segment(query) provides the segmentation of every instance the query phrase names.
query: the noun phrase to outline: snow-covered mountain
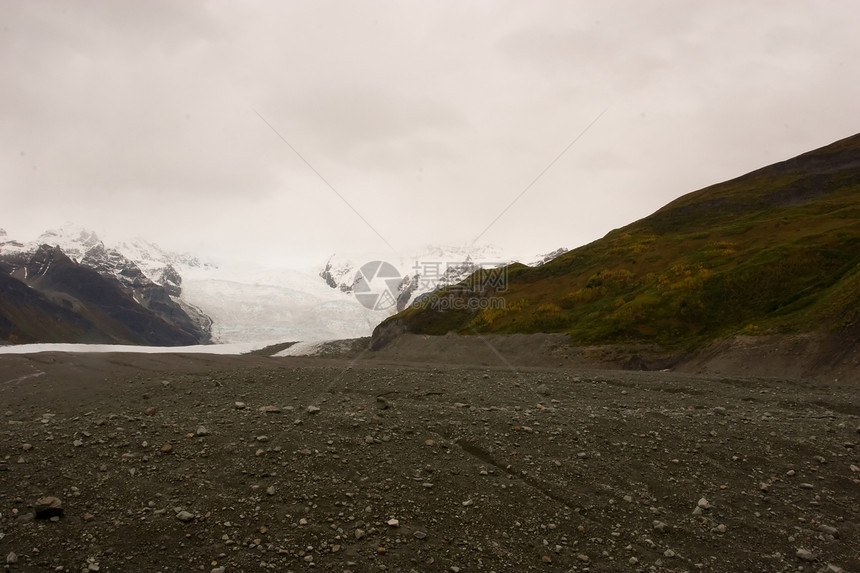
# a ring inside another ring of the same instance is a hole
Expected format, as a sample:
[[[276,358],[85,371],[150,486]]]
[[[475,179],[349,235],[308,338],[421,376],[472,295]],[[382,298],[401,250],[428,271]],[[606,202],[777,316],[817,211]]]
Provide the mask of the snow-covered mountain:
[[[460,282],[480,268],[496,268],[518,260],[491,246],[429,246],[404,255],[334,255],[320,268],[301,270],[231,261],[204,260],[192,254],[171,252],[145,239],[105,242],[94,232],[75,224],[47,231],[32,241],[15,241],[0,229],[0,261],[9,269],[26,268],[28,261],[42,244],[57,247],[73,261],[115,281],[141,305],[166,318],[175,317],[179,308],[212,343],[251,343],[295,341],[313,341],[368,336],[378,323],[423,295],[438,288]],[[541,263],[559,252],[528,259]]]
[[[214,265],[209,262],[203,262],[196,256],[186,253],[176,253],[168,251],[140,237],[130,241],[122,241],[106,245],[95,232],[78,225],[69,224],[58,228],[47,230],[34,240],[26,242],[12,241],[4,242],[5,230],[0,237],[0,251],[5,254],[18,253],[32,253],[42,244],[60,247],[67,256],[74,261],[89,267],[112,274],[120,281],[125,282],[132,264],[152,282],[164,286],[172,296],[179,296],[181,289],[181,276],[178,269],[206,268]]]
[[[27,242],[11,240],[4,231],[0,237],[0,258],[8,275],[37,290],[49,300],[78,307],[80,312],[96,312],[96,306],[101,314],[86,316],[87,320],[96,322],[92,329],[119,340],[147,339],[147,333],[135,329],[167,328],[177,329],[184,334],[176,337],[162,336],[159,340],[180,343],[198,342],[205,343],[210,341],[211,319],[193,305],[181,300],[181,275],[173,265],[173,261],[192,262],[186,257],[176,256],[160,251],[154,256],[136,261],[113,246],[107,246],[94,232],[78,226],[69,225],[47,231],[34,240]],[[47,270],[33,264],[41,259],[62,261],[63,273],[52,273],[51,279],[43,278]],[[100,304],[100,298],[117,296],[116,288],[131,300],[117,299],[111,308]],[[108,283],[101,283],[91,276],[77,272],[75,266],[94,271]],[[141,320],[141,314],[134,309],[135,304],[154,316],[147,319],[153,323]],[[79,296],[92,297],[89,304],[80,306]],[[65,283],[69,280],[86,281],[86,288],[81,284]],[[120,307],[127,309],[122,313],[112,310]],[[146,266],[150,273],[145,272],[140,266]],[[34,275],[34,269],[38,271],[39,276]]]
[[[173,253],[143,239],[105,243],[93,231],[74,225],[68,225],[47,231],[32,241],[17,241],[0,232],[0,258],[12,269],[25,267],[26,263],[43,244],[58,247],[74,262],[115,280],[137,301],[145,306],[151,301],[153,292],[160,291],[211,336],[212,342],[225,343],[250,342],[279,342],[301,340],[319,340],[368,336],[375,326],[391,313],[365,308],[350,294],[329,289],[318,277],[315,270],[306,271],[262,266],[233,261],[202,261],[199,257],[185,253]]]
[[[331,255],[318,274],[329,287],[347,293],[354,293],[363,288],[367,289],[364,268],[373,271],[372,261],[386,261],[397,270],[400,281],[391,281],[397,287],[392,289],[397,309],[401,310],[424,295],[437,289],[462,282],[479,269],[495,269],[516,262],[528,261],[529,266],[538,266],[566,252],[564,248],[542,255],[525,258],[504,253],[498,248],[491,245],[432,245],[408,254],[393,254],[354,256]]]

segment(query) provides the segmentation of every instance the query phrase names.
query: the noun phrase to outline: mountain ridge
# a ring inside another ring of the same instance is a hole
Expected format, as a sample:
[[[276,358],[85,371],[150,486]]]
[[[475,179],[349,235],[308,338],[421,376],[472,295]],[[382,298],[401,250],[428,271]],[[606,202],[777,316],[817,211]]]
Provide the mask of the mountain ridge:
[[[717,341],[736,335],[784,334],[810,332],[847,332],[860,318],[860,154],[860,134],[680,197],[648,216],[606,234],[603,238],[568,252],[539,267],[507,266],[507,290],[486,293],[467,288],[448,288],[386,320],[374,331],[374,343],[378,348],[402,331],[417,334],[567,332],[573,345],[618,344],[655,344],[685,352],[697,351]],[[489,296],[505,301],[502,309],[435,310],[441,302],[465,302]]]
[[[9,299],[4,306],[5,335],[0,338],[9,341],[56,342],[89,341],[172,346],[207,343],[211,341],[211,319],[192,305],[180,302],[181,276],[168,260],[149,264],[161,273],[162,285],[155,282],[134,262],[115,249],[106,247],[94,232],[78,227],[47,230],[36,241],[25,243],[9,239],[5,230],[0,235],[0,262],[10,279],[20,281],[35,292],[23,297],[21,288],[7,280],[2,294]],[[30,314],[9,310],[16,308],[11,299],[27,307]],[[71,322],[78,326],[59,327],[62,322],[70,320],[69,311],[79,316]],[[80,333],[80,327],[88,334],[82,337],[71,333]],[[56,305],[66,310],[57,313]]]

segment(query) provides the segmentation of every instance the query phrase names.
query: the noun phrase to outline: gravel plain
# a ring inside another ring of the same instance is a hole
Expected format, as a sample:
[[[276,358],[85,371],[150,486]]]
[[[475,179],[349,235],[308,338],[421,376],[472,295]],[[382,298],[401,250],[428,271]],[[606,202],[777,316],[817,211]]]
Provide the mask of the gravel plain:
[[[9,571],[436,571],[717,572],[860,571],[860,405],[856,384],[761,378],[724,378],[675,373],[449,364],[440,355],[431,363],[355,359],[248,356],[42,353],[0,356],[0,563]],[[43,509],[61,503],[61,514]]]

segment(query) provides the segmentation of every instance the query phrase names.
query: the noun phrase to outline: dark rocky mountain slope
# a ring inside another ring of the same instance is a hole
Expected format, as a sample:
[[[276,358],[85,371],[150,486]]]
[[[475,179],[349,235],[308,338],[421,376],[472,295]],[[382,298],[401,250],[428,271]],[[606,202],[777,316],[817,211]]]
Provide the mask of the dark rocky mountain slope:
[[[30,255],[18,254],[4,259],[0,297],[0,339],[9,342],[106,342],[166,346],[192,345],[208,341],[207,333],[201,332],[181,307],[170,299],[164,288],[151,282],[131,265],[128,280],[138,288],[129,293],[123,284],[110,273],[101,274],[95,269],[73,261],[58,247],[43,245]]]

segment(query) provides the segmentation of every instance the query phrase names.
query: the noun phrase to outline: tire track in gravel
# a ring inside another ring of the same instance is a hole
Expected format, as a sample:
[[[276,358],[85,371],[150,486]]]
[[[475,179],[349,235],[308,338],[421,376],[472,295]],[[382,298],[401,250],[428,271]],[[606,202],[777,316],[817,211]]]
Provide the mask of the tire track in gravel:
[[[454,440],[450,440],[455,444],[464,452],[484,463],[491,465],[508,474],[534,489],[539,491],[549,498],[561,504],[569,510],[573,510],[577,506],[571,500],[560,494],[553,491],[550,485],[534,477],[527,473],[519,472],[512,466],[506,466],[495,460],[491,453],[474,442],[462,438]],[[449,440],[447,436],[442,436]]]

